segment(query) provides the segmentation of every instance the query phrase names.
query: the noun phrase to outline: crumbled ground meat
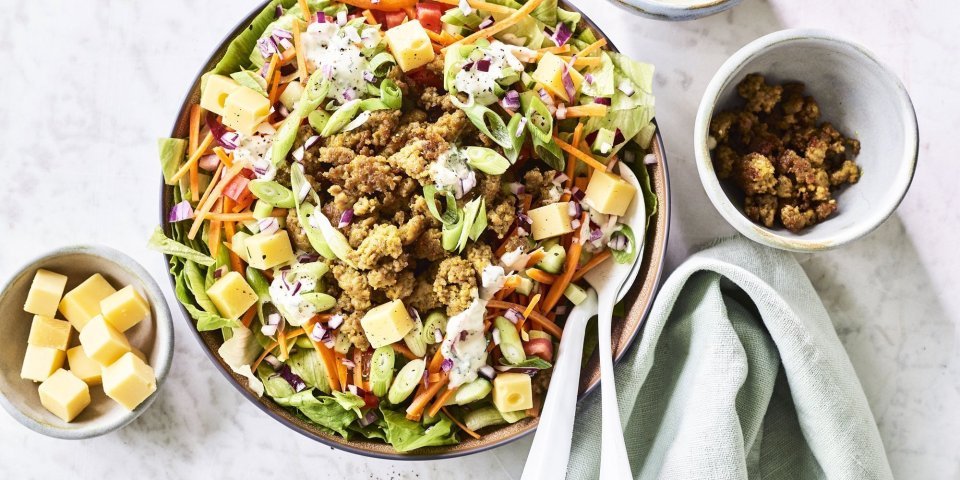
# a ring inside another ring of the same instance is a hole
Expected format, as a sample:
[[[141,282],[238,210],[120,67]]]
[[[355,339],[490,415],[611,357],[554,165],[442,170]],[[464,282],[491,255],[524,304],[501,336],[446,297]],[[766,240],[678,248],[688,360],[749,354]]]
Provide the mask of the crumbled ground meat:
[[[297,214],[295,209],[289,209],[286,219],[287,228],[289,232],[291,232],[293,244],[298,251],[315,252],[304,230],[300,226],[298,219]]]
[[[718,113],[711,121],[710,134],[717,143],[712,153],[715,169],[720,179],[730,179],[745,192],[744,211],[749,218],[768,227],[780,225],[796,233],[827,219],[837,211],[837,204],[833,189],[859,181],[861,171],[853,159],[860,151],[859,141],[845,137],[829,123],[817,124],[820,116],[820,107],[812,97],[804,94],[804,84],[794,82],[781,85],[769,85],[761,74],[750,74],[738,85],[737,92],[746,101],[743,108]],[[546,179],[530,171],[525,179],[528,190],[542,186]]]
[[[433,285],[434,292],[441,303],[445,305],[447,314],[452,316],[466,309],[478,294],[476,273],[470,261],[460,257],[451,257],[441,262]]]
[[[465,254],[467,261],[471,263],[477,274],[477,275],[481,275],[485,267],[493,263],[493,253],[491,247],[485,244],[472,244],[466,250]]]
[[[362,314],[358,312],[354,312],[344,316],[344,321],[340,329],[340,333],[347,336],[352,344],[362,351],[368,350],[370,346],[360,322]]]
[[[489,228],[495,232],[498,238],[502,239],[510,229],[516,217],[516,198],[512,196],[508,196],[503,201],[488,209],[487,216]]]

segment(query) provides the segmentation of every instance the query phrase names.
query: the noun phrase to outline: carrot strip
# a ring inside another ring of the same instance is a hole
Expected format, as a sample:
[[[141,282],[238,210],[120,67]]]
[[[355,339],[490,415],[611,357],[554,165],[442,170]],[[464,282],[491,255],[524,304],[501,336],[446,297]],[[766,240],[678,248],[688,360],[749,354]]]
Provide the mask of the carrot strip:
[[[396,352],[400,354],[404,357],[409,360],[413,360],[418,358],[408,347],[398,342],[390,345],[394,350]]]
[[[572,63],[573,68],[588,66],[592,67],[601,65],[601,59],[598,57],[586,57],[586,58],[578,56],[574,57],[570,56],[560,56],[561,59],[568,63]]]
[[[428,36],[433,42],[442,46],[446,46],[452,44],[457,40],[453,37],[448,35],[439,34],[434,32],[430,30],[426,30]]]
[[[205,216],[212,208],[222,193],[227,184],[241,171],[242,165],[236,164],[222,175],[220,182],[214,187],[205,203],[201,203],[196,211],[194,221],[188,233],[188,238],[193,239],[195,238]],[[212,138],[212,134],[209,138]]]
[[[308,337],[313,344],[315,349],[318,353],[324,366],[324,370],[328,383],[332,390],[338,391],[342,390],[338,377],[334,374],[336,367],[335,363],[336,361],[332,350],[330,349],[323,343],[315,340],[308,335]],[[313,324],[309,324],[311,329]]]
[[[479,0],[468,0],[468,4],[475,9],[487,11],[491,13],[505,14],[509,15],[515,12],[516,10],[512,8]],[[459,0],[435,0],[441,3],[451,5],[459,5]]]
[[[523,317],[517,323],[517,328],[519,332],[523,332],[523,329],[525,322],[532,312],[536,310],[537,305],[541,298],[541,294],[537,292],[532,298],[529,304],[523,312]]]
[[[446,385],[448,379],[445,374],[438,382],[432,384],[412,401],[406,412],[407,412],[406,417],[411,420],[418,421],[422,418],[422,413],[431,399]]]
[[[539,312],[531,311],[529,318],[538,328],[543,330],[557,338],[562,337],[562,329]],[[524,307],[516,303],[493,299],[488,301],[488,308],[500,309],[504,310],[513,309],[520,311],[524,310]]]
[[[543,284],[551,285],[557,280],[557,276],[543,271],[539,269],[534,268],[530,268],[525,271],[527,276],[534,280]]]
[[[198,206],[204,204],[207,200],[211,192],[217,183],[220,176],[223,170],[224,166],[223,164],[219,164],[214,174],[204,193],[201,197],[199,203],[198,201]]]
[[[238,200],[230,213],[241,213],[247,210],[252,204],[254,200],[254,196],[249,190],[245,190]]]
[[[213,151],[218,157],[222,163],[229,167],[232,166],[233,162],[232,154],[227,154],[222,147],[218,146],[213,148]]]
[[[577,270],[570,281],[576,281],[580,279],[589,271],[595,267],[603,263],[607,258],[611,257],[611,250],[604,250],[594,256],[586,263]]]
[[[605,105],[597,103],[592,104],[580,105],[569,107],[566,110],[566,118],[595,117],[605,117],[609,108]]]
[[[280,60],[280,56],[276,53],[272,56],[268,66],[268,68],[264,77],[266,81],[269,89],[269,87],[279,66]]]
[[[541,56],[546,53],[560,54],[570,52],[571,48],[569,44],[564,44],[566,45],[558,46],[541,48],[536,51],[540,54],[537,56]]]
[[[189,172],[193,165],[197,164],[198,160],[202,155],[210,146],[214,140],[212,133],[208,133],[195,152],[189,157],[187,161],[171,178],[171,182],[175,182],[181,178],[187,173]]]
[[[363,389],[363,364],[362,353],[359,348],[354,347],[353,362],[354,362],[353,373],[353,384]]]
[[[589,155],[584,153],[577,148],[565,142],[557,136],[553,136],[556,143],[561,149],[594,168],[602,172],[606,172],[606,166]]]
[[[269,90],[268,99],[271,105],[275,105],[279,96],[280,92],[280,83],[281,75],[279,69],[274,76]]]
[[[304,50],[302,44],[299,20],[294,19],[293,26],[293,32],[294,42],[297,64],[298,77],[301,85],[305,85],[308,79],[307,67],[306,64]],[[306,0],[300,0],[301,7],[302,9],[307,8],[306,12],[309,12],[309,8],[306,4]]]
[[[539,248],[531,252],[527,262],[526,261],[525,267],[529,268],[538,263],[545,257],[545,251],[543,248]]]
[[[440,370],[443,359],[441,349],[437,349],[436,353],[432,358],[428,366],[428,372],[433,373],[437,372]]]
[[[584,57],[602,48],[607,45],[607,40],[604,38],[602,38],[584,48],[577,53],[578,57]]]
[[[285,327],[282,321],[277,331],[277,340],[279,344],[280,352],[280,359],[285,361],[288,357],[288,351],[286,342],[285,331]]]
[[[506,251],[507,246],[514,235],[516,231],[517,227],[516,221],[504,237],[502,241],[499,246],[495,249],[495,253],[497,257],[501,257]]]
[[[514,11],[507,17],[495,23],[491,26],[478,31],[451,45],[464,44],[472,44],[477,40],[490,37],[514,25],[522,20],[541,4],[544,0],[530,0],[519,9]]]
[[[368,9],[363,9],[362,14],[366,20],[366,22],[370,25],[377,25],[378,23],[376,19],[373,15],[371,11]]]
[[[542,306],[541,311],[551,311],[554,307],[561,297],[564,291],[570,283],[577,268],[582,250],[582,245],[579,239],[579,232],[571,243],[566,260],[565,270],[556,283],[553,284],[544,299]],[[587,221],[588,217],[587,212],[584,212],[581,221],[582,223]]]
[[[516,287],[513,286],[505,287],[495,294],[494,297],[496,299],[501,300],[507,297],[515,291]]]
[[[219,252],[221,235],[222,222],[214,220],[210,222],[210,227],[208,231],[208,248],[212,257],[216,258]],[[217,201],[217,210],[222,210],[222,202]]]
[[[572,154],[568,154],[566,173],[567,177],[566,186],[568,189],[572,188],[576,169],[576,157]],[[581,140],[583,128],[583,122],[578,122],[573,133],[572,144],[575,145],[579,145]]]
[[[341,3],[363,9],[389,11],[401,10],[415,6],[418,0],[382,0],[378,1],[370,0],[339,0]]]
[[[199,137],[200,133],[200,112],[201,108],[197,103],[191,106],[189,121],[189,137],[188,150],[191,156],[195,154],[198,148]],[[191,164],[189,174],[191,196],[191,200],[195,202],[199,200],[200,195],[199,188],[199,169],[198,162]]]
[[[443,53],[443,46],[436,43],[431,43],[431,45],[435,53],[439,55]]]
[[[242,212],[240,213],[208,213],[204,215],[205,219],[220,221],[242,222],[249,221],[254,219],[253,212]],[[287,216],[287,209],[274,209],[271,213],[271,217],[280,218]]]
[[[311,11],[307,0],[297,0],[301,10],[301,13],[306,21],[310,22]],[[294,26],[297,26],[296,22]],[[296,17],[294,20],[297,21]]]
[[[256,314],[257,310],[255,306],[252,307],[246,312],[241,319],[241,323],[246,327],[249,328],[253,318]]]
[[[285,50],[280,54],[280,64],[283,65],[287,64],[294,59],[297,55],[297,48],[289,48]]]
[[[457,388],[455,387],[451,388],[449,387],[441,394],[437,398],[427,411],[427,414],[431,417],[435,417],[450,397],[456,392]]]
[[[278,342],[274,342],[266,348],[251,366],[251,371],[255,372],[260,364],[270,352],[278,346]]]
[[[459,428],[472,437],[476,439],[480,439],[481,435],[468,428],[451,414],[449,412],[445,407],[441,407],[441,410],[450,418],[452,422],[456,424]]]

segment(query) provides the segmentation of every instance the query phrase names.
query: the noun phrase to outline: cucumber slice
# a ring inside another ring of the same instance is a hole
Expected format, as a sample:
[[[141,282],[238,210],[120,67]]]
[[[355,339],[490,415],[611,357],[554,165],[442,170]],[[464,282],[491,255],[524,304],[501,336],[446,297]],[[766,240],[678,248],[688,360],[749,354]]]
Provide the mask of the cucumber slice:
[[[393,379],[395,359],[395,353],[392,347],[388,345],[377,348],[371,356],[370,365],[370,380],[372,392],[378,397],[382,397],[387,394]]]
[[[549,273],[554,274],[558,274],[562,271],[564,263],[566,259],[566,252],[563,247],[557,244],[550,247],[545,251],[545,255],[541,261],[535,265],[536,267]]]
[[[499,331],[500,341],[499,347],[504,358],[511,364],[518,364],[526,360],[526,358],[520,338],[516,326],[504,317],[500,316],[495,319],[495,328]]]
[[[253,217],[258,220],[262,220],[271,216],[274,207],[268,203],[262,200],[258,200],[255,204],[253,212]]]
[[[600,128],[597,132],[597,134],[592,146],[593,151],[602,155],[608,154],[611,150],[615,143],[615,132],[606,128]]]
[[[460,386],[449,400],[446,405],[465,405],[482,400],[489,395],[492,390],[492,383],[484,378],[479,378],[471,382]]]
[[[487,406],[470,412],[465,415],[464,420],[465,425],[471,430],[475,431],[488,426],[499,425],[507,423],[499,411],[494,406]]]
[[[527,333],[531,339],[535,339],[542,338],[552,340],[552,336],[549,334],[543,331],[539,330],[531,330]]]
[[[525,277],[521,277],[520,284],[516,287],[515,291],[523,295],[530,295],[533,288],[535,282],[529,278]]]
[[[504,420],[508,423],[512,424],[527,417],[526,411],[522,410],[510,412],[499,412]]]
[[[574,305],[578,305],[584,301],[587,296],[587,292],[582,288],[572,283],[566,287],[563,293],[565,297],[571,301]]]
[[[419,383],[423,375],[426,365],[425,361],[421,359],[414,359],[407,363],[397,374],[388,392],[388,401],[393,404],[398,404],[402,402],[410,396]]]

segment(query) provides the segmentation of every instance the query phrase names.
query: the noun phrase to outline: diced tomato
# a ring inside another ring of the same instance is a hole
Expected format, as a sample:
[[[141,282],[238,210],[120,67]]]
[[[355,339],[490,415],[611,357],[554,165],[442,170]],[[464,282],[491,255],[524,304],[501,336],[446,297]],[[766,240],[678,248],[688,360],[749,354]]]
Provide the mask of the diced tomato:
[[[372,392],[364,391],[362,397],[365,403],[364,408],[377,408],[379,404],[379,398],[375,396]]]
[[[401,11],[394,12],[384,12],[384,19],[387,29],[393,28],[403,23],[407,18],[406,12]]]
[[[442,28],[441,15],[452,6],[430,1],[421,1],[416,7],[418,20],[424,28],[440,34]]]
[[[252,179],[256,178],[255,172],[251,169],[247,168],[243,168],[239,173],[239,176],[242,176],[252,180]]]
[[[235,201],[239,199],[243,196],[244,192],[248,190],[248,185],[251,180],[242,175],[237,175],[230,181],[224,189],[223,194]]]
[[[532,355],[537,356],[546,361],[551,362],[553,358],[553,344],[551,340],[546,338],[533,338],[524,344],[524,350],[527,355]]]
[[[443,88],[443,80],[441,76],[436,73],[429,70],[424,67],[422,67],[406,73],[406,75],[418,85],[427,86],[431,86],[437,88]]]

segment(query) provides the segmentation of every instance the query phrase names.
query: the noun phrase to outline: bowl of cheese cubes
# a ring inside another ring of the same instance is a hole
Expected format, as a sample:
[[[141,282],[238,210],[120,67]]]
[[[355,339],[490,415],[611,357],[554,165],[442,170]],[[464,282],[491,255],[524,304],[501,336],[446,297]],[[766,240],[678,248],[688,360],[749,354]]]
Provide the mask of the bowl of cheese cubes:
[[[102,435],[125,426],[149,407],[170,366],[173,349],[173,333],[170,313],[159,287],[145,270],[131,258],[111,248],[79,246],[60,249],[35,260],[13,275],[0,295],[0,342],[0,403],[20,423],[42,434],[63,439],[81,439]]]

